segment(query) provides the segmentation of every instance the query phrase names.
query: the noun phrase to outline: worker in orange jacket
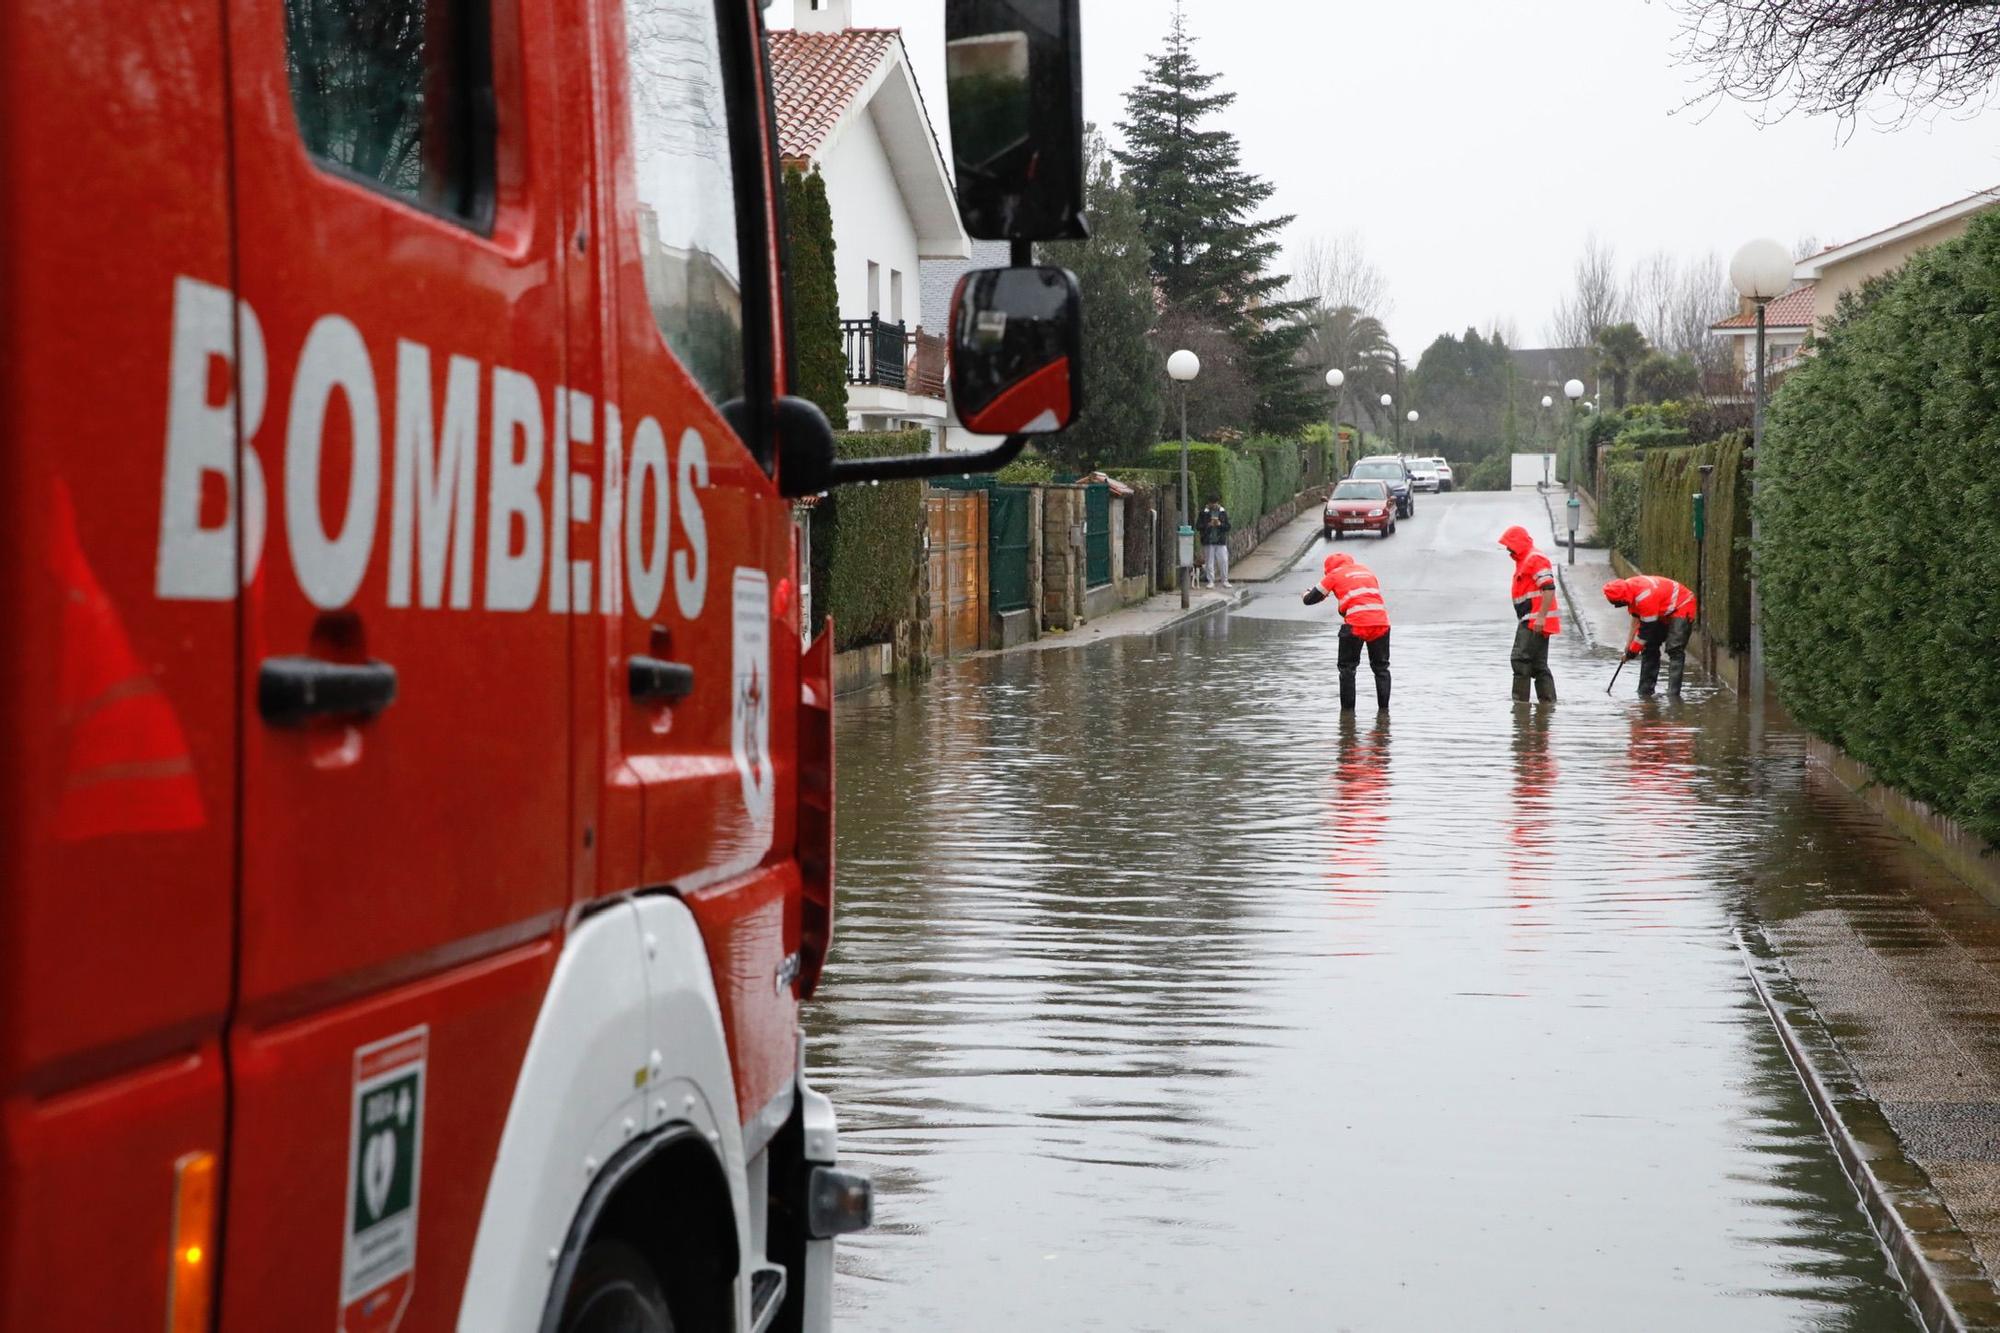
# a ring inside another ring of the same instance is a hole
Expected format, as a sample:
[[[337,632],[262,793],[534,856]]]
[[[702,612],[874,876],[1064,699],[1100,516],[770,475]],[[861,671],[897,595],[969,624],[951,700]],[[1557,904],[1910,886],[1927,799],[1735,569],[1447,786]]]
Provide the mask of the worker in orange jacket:
[[[1353,712],[1356,707],[1356,672],[1364,647],[1374,676],[1379,711],[1389,710],[1391,683],[1389,648],[1390,625],[1383,594],[1375,574],[1346,552],[1334,552],[1325,558],[1322,578],[1302,596],[1308,606],[1333,597],[1342,620],[1337,658],[1342,712]]]
[[[1612,605],[1626,607],[1633,617],[1633,633],[1623,660],[1640,657],[1638,696],[1647,697],[1654,693],[1663,649],[1669,662],[1667,694],[1671,698],[1680,698],[1688,644],[1695,626],[1698,610],[1694,593],[1684,585],[1664,576],[1638,575],[1628,579],[1614,579],[1603,586],[1604,595]]]
[[[1555,683],[1548,662],[1550,640],[1560,633],[1557,579],[1553,563],[1535,547],[1526,529],[1516,524],[1503,531],[1498,542],[1512,557],[1516,566],[1510,592],[1518,624],[1511,655],[1514,700],[1528,702],[1531,683],[1536,698],[1544,703],[1556,701]]]

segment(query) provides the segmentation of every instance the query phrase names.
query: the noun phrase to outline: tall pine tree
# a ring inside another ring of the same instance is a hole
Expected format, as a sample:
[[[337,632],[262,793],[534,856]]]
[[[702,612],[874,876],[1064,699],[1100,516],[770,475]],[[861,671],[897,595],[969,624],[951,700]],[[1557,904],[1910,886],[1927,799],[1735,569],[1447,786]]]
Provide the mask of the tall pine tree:
[[[1079,471],[1137,461],[1157,441],[1161,410],[1160,371],[1147,339],[1156,313],[1146,236],[1129,186],[1118,175],[1102,137],[1093,126],[1088,132],[1086,212],[1091,236],[1087,241],[1053,243],[1043,247],[1042,261],[1066,266],[1077,276],[1082,295],[1085,380],[1082,413],[1073,426],[1044,445],[1043,451]]]
[[[1214,89],[1219,77],[1196,66],[1182,6],[1177,2],[1164,51],[1153,57],[1141,83],[1126,94],[1127,119],[1118,124],[1127,146],[1115,156],[1126,171],[1148,239],[1153,271],[1168,306],[1227,329],[1239,345],[1259,393],[1254,429],[1290,432],[1317,418],[1319,401],[1297,357],[1307,333],[1299,320],[1308,302],[1275,299],[1288,278],[1271,270],[1279,251],[1278,234],[1294,219],[1289,215],[1257,219],[1253,215],[1272,195],[1274,186],[1242,169],[1239,143],[1232,132],[1203,126],[1235,102],[1236,94]]]

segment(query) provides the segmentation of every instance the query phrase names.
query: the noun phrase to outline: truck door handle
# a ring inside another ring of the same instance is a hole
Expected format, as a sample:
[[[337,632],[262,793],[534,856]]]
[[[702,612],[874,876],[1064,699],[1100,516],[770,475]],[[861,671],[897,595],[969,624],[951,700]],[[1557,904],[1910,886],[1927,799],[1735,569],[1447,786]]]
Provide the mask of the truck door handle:
[[[628,687],[631,698],[635,701],[653,703],[672,703],[689,696],[694,688],[695,674],[692,665],[635,654],[628,659]]]
[[[258,677],[258,708],[263,720],[277,727],[297,726],[316,716],[352,716],[370,718],[382,712],[397,698],[397,673],[394,667],[378,660],[354,665],[301,656],[267,658],[260,665]]]

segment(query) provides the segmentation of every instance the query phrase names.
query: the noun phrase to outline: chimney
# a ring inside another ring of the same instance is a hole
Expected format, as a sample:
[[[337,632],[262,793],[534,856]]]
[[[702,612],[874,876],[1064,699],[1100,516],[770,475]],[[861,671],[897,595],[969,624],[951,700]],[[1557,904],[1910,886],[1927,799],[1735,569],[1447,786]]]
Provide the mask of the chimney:
[[[799,32],[814,33],[840,32],[852,26],[852,0],[794,0],[794,26]]]

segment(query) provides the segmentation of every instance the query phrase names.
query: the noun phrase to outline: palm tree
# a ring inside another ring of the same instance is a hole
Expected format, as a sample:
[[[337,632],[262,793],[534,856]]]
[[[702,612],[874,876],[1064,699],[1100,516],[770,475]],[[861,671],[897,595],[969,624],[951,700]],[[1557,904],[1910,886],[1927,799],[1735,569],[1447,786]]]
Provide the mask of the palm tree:
[[[1360,403],[1359,417],[1371,420],[1381,393],[1395,391],[1395,369],[1398,353],[1380,320],[1349,304],[1334,308],[1321,308],[1306,315],[1311,330],[1301,349],[1301,359],[1322,375],[1329,368],[1340,368],[1346,376],[1345,388],[1350,411]]]
[[[1646,356],[1650,348],[1644,336],[1633,322],[1624,322],[1607,326],[1598,333],[1597,344],[1603,376],[1609,380],[1614,408],[1620,411],[1625,407],[1633,373]]]

